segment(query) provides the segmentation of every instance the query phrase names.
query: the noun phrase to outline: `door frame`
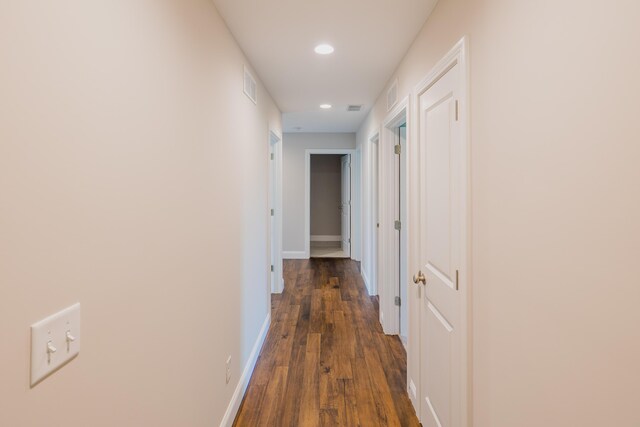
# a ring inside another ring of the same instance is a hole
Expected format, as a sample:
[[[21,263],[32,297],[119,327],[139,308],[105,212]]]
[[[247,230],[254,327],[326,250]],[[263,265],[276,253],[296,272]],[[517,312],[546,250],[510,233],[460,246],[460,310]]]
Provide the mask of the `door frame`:
[[[269,206],[268,219],[270,240],[269,251],[269,260],[274,262],[274,276],[280,280],[271,281],[271,274],[269,277],[271,292],[278,294],[283,292],[284,286],[282,243],[282,158],[283,154],[282,145],[282,137],[275,130],[269,130],[268,152],[274,154],[273,160],[269,157],[269,193],[268,200]],[[270,209],[274,209],[274,228],[271,227]],[[273,175],[275,178],[275,183],[270,182]],[[275,257],[271,253],[275,247]]]
[[[461,387],[461,413],[462,426],[469,427],[471,422],[472,376],[472,322],[471,311],[472,279],[470,270],[472,241],[471,230],[472,219],[471,212],[471,143],[469,127],[470,123],[469,86],[468,37],[464,36],[454,46],[415,87],[412,94],[412,110],[416,116],[412,128],[413,135],[420,135],[420,97],[442,76],[456,64],[460,66],[461,89],[458,101],[459,120],[461,128],[463,145],[461,149],[461,156],[463,179],[461,179],[461,210],[464,217],[461,222],[462,245],[459,278],[461,297],[460,313],[461,355],[460,369],[463,380]],[[419,413],[419,403],[416,397],[422,395],[419,370],[420,348],[419,299],[412,298],[409,305],[410,319],[417,326],[412,329],[416,332],[410,335],[410,341],[416,344],[409,347],[407,369],[409,394],[415,409]],[[417,185],[412,185],[410,189],[410,198],[415,202],[411,204],[412,225],[418,231],[419,209],[419,143],[410,148],[410,161],[411,177]],[[419,249],[419,233],[412,233],[410,245],[412,249],[410,264],[411,271],[417,272],[421,267]],[[411,284],[412,294],[421,296],[419,285]]]
[[[321,154],[350,155],[351,167],[350,169],[351,173],[351,209],[350,216],[351,252],[350,257],[353,257],[354,251],[353,245],[355,241],[354,237],[354,231],[358,225],[354,213],[354,199],[358,200],[356,194],[359,190],[358,186],[354,184],[354,177],[360,173],[356,169],[358,165],[354,165],[354,158],[356,153],[356,149],[305,149],[305,258],[310,258],[310,201],[311,197],[310,192],[310,163],[312,154]]]
[[[346,253],[345,249],[348,245],[348,253],[349,257],[352,257],[351,241],[352,239],[351,222],[351,218],[353,214],[353,195],[351,191],[352,185],[352,175],[351,171],[352,165],[352,155],[344,155],[340,157],[341,183],[341,188],[340,203],[341,207],[340,212],[341,220],[341,241],[342,251]],[[347,221],[342,221],[344,217],[345,194],[344,193],[348,186],[348,194],[346,199],[348,212]],[[349,171],[345,174],[345,167]],[[346,243],[344,237],[348,237]]]
[[[380,320],[385,334],[394,335],[400,335],[400,307],[395,305],[395,298],[399,292],[400,282],[408,280],[408,237],[410,229],[408,207],[408,194],[409,170],[407,166],[407,152],[412,143],[410,100],[408,96],[398,102],[382,122],[378,147],[379,185],[378,201],[379,207],[380,223],[378,248],[378,287],[380,302]],[[395,153],[393,148],[396,143],[396,130],[406,122],[406,147],[401,152],[401,164],[406,165],[401,171],[401,192],[406,197],[401,197],[400,210],[401,215],[400,246],[396,244],[394,224],[395,217],[394,184],[395,177],[394,172]],[[407,327],[407,341],[403,340],[404,346],[409,347],[408,339],[410,327],[410,323]]]
[[[370,295],[378,295],[378,231],[377,224],[379,221],[379,212],[378,208],[379,194],[379,152],[380,136],[379,132],[376,132],[368,138],[367,156],[366,160],[367,166],[367,179],[363,180],[366,187],[364,191],[367,197],[367,205],[363,218],[363,227],[366,231],[362,234],[367,237],[366,254],[363,251],[363,262],[362,275]]]

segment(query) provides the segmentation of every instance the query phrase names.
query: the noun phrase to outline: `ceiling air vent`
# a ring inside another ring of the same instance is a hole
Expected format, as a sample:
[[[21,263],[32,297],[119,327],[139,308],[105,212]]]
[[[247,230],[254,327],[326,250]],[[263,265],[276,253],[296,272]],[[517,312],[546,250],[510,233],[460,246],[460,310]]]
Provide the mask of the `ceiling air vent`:
[[[398,80],[396,79],[388,90],[387,93],[387,108],[389,112],[394,106],[395,106],[398,101]]]
[[[244,70],[244,92],[250,100],[251,99],[257,105],[257,86],[256,82],[254,78],[245,65]]]
[[[361,111],[362,107],[362,105],[350,105],[347,107],[347,111],[352,112],[357,112]]]

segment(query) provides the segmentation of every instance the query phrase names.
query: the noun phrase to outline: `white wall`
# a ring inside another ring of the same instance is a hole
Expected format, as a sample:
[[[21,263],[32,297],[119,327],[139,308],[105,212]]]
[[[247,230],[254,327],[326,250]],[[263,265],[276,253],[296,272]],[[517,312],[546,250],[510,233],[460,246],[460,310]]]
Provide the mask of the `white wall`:
[[[283,137],[283,251],[286,257],[293,253],[305,253],[305,149],[326,149],[330,148],[345,149],[354,149],[356,144],[356,135],[352,133],[333,134],[329,133],[286,133]]]
[[[280,112],[259,83],[258,107],[242,94],[244,56],[209,0],[150,1],[112,0],[103,2],[67,1],[59,2],[1,2],[0,19],[0,189],[0,426],[20,427],[52,425],[79,426],[214,426],[220,423],[259,331],[269,312],[267,234],[268,128],[280,131]],[[78,358],[33,389],[29,388],[29,325],[77,301],[82,302],[82,350]],[[225,386],[225,359],[232,355],[232,381]]]
[[[629,0],[612,3],[571,0],[523,2],[500,0],[441,0],[391,80],[398,78],[400,97],[406,96],[463,35],[470,36],[472,212],[473,427],[602,426],[640,426],[640,371],[636,368],[640,356],[639,265],[640,243],[640,167],[640,122],[637,117],[640,94],[640,60],[634,40],[640,40],[640,3]],[[387,111],[382,95],[358,133],[358,144],[369,158],[367,139],[377,131]],[[417,374],[417,357],[409,353],[409,374]],[[412,317],[411,340],[417,325]]]

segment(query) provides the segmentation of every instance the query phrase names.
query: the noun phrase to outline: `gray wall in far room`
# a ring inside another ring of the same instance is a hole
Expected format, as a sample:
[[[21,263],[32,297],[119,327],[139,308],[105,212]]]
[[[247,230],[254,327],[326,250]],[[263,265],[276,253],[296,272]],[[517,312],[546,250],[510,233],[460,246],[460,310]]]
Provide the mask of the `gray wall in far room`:
[[[341,203],[341,159],[342,155],[322,155],[311,155],[310,172],[310,228],[311,236],[337,236],[341,235],[341,216],[339,207]]]

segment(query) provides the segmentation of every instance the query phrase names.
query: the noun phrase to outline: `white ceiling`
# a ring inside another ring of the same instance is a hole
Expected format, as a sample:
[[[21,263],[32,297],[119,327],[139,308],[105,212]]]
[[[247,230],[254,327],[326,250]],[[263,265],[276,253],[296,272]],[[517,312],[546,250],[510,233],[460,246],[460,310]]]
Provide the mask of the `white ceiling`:
[[[437,0],[213,0],[230,29],[283,113],[284,132],[355,132],[428,17]],[[329,43],[335,47],[335,53],[325,56],[317,55],[313,49],[319,43]],[[347,112],[346,107],[351,104],[364,105],[360,113]],[[321,103],[333,104],[333,108],[329,111],[318,108]]]

